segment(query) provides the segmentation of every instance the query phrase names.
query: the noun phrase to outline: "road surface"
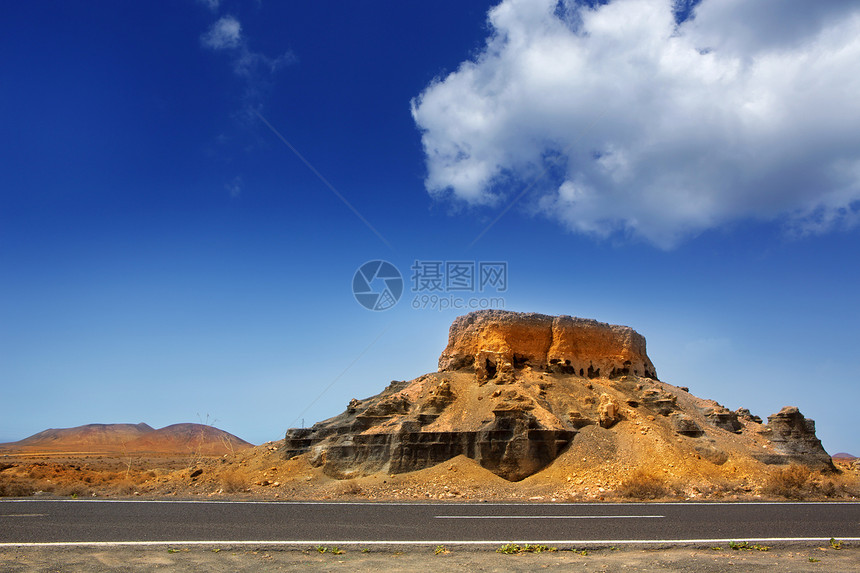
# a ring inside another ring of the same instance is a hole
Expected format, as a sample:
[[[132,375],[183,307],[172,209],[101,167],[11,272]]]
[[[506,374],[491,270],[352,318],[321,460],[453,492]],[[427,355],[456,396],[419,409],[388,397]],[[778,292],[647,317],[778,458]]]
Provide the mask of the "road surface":
[[[787,541],[839,539],[860,541],[860,503],[682,503],[660,504],[497,504],[337,503],[111,500],[21,500],[0,500],[0,546],[32,544],[74,544],[240,543],[304,544],[331,543],[497,544],[511,541],[562,544],[700,542],[739,540]]]

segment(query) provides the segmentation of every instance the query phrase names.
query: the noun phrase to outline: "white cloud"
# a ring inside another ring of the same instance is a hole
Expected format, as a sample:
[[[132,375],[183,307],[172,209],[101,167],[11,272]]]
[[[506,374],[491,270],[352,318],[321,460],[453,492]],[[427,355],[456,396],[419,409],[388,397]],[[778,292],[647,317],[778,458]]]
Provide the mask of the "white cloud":
[[[243,181],[241,176],[235,176],[229,183],[225,184],[225,189],[228,191],[231,198],[237,198],[242,195],[243,185]]]
[[[235,49],[243,45],[240,22],[232,16],[224,16],[214,23],[206,33],[201,36],[201,42],[206,47],[215,50]]]
[[[458,199],[475,206],[498,206],[540,176],[535,208],[574,231],[600,237],[620,234],[642,238],[667,249],[693,234],[739,219],[780,220],[799,233],[818,232],[858,223],[860,209],[860,4],[845,1],[811,2],[804,0],[702,0],[692,18],[678,24],[673,13],[674,0],[616,0],[593,9],[554,0],[505,0],[488,13],[492,32],[482,53],[431,84],[412,103],[412,115],[421,130],[428,172],[425,184],[432,197]]]
[[[199,3],[202,4],[214,12],[217,12],[220,6],[220,0],[198,0]]]
[[[227,15],[221,18],[212,25],[207,32],[201,35],[200,40],[203,46],[213,51],[228,53],[234,74],[245,79],[246,85],[245,99],[250,108],[258,107],[261,92],[265,92],[269,84],[269,77],[280,69],[297,61],[296,55],[288,51],[274,58],[251,50],[246,37],[243,33],[241,24],[235,17]]]

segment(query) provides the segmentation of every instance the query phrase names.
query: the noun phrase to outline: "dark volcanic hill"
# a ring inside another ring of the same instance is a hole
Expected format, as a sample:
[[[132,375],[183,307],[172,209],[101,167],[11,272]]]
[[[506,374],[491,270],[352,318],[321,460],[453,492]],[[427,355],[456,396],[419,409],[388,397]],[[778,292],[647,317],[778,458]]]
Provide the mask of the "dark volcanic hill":
[[[797,463],[820,469],[833,469],[832,461],[816,437],[814,423],[792,406],[768,417],[767,424],[744,408],[732,412],[714,401],[697,398],[685,388],[660,381],[646,350],[645,338],[630,328],[580,318],[491,310],[460,316],[451,326],[448,343],[439,360],[439,370],[410,381],[394,381],[379,394],[362,400],[352,399],[344,413],[305,429],[288,429],[282,455],[289,457],[307,454],[311,464],[340,479],[383,472],[393,474],[426,468],[463,454],[499,476],[515,482],[541,471],[559,471],[569,479],[579,470],[614,472],[621,476],[637,467],[650,467],[670,475],[759,473],[766,465]]]
[[[91,424],[70,428],[45,430],[17,442],[0,444],[0,452],[29,454],[40,453],[126,454],[131,453],[149,453],[185,455],[191,453],[202,455],[221,455],[251,447],[250,443],[224,431],[207,425],[188,423],[171,425],[157,430],[144,423],[136,424]]]

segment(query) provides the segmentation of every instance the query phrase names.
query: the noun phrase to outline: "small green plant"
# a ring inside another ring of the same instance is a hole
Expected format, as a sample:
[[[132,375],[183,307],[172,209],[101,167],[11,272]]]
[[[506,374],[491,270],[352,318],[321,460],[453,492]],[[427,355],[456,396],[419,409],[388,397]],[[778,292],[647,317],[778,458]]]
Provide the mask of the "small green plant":
[[[551,548],[545,545],[531,544],[526,544],[522,546],[512,543],[508,543],[497,549],[497,553],[509,554],[532,553],[552,552],[557,551],[557,548]]]
[[[323,554],[327,552],[327,548],[326,548],[322,546],[317,546],[316,549],[320,554]]]
[[[739,542],[729,541],[729,547],[734,550],[744,550],[749,551],[753,550],[762,551],[769,551],[771,547],[757,544],[750,545],[747,541]],[[711,548],[714,549],[720,549],[718,548]]]
[[[842,543],[842,542],[837,540],[834,538],[830,538],[829,543],[831,548],[835,550],[837,550],[841,549]]]
[[[809,557],[808,560],[811,563],[815,563],[820,562],[820,560],[813,557]]]
[[[437,545],[434,550],[434,555],[447,554],[451,552],[443,545]]]
[[[342,550],[337,547],[333,547],[330,551],[332,554],[337,555],[341,555],[345,553],[346,552]]]
[[[211,551],[214,553],[218,553],[222,550],[219,548],[213,548]]]
[[[719,546],[716,546],[709,548],[714,551],[721,551],[725,548]]]
[[[588,554],[587,550],[586,549],[576,550],[578,549],[573,549],[572,552],[579,555],[583,556],[587,556]]]
[[[179,551],[178,549],[170,548],[166,551],[171,554],[176,553],[180,552]]]
[[[370,553],[370,548],[364,548],[360,551],[363,553]]]

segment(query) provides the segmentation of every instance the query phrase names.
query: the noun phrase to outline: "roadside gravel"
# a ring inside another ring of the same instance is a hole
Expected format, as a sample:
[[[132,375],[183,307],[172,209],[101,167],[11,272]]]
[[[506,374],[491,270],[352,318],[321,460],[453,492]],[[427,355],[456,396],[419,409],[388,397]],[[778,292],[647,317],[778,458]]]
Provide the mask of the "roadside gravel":
[[[493,550],[451,546],[442,549],[435,547],[345,547],[336,549],[326,546],[324,554],[315,548],[278,548],[157,546],[145,548],[0,548],[0,568],[4,573],[55,572],[106,572],[167,570],[181,573],[203,571],[212,572],[305,571],[408,572],[430,568],[447,571],[485,572],[579,571],[632,571],[704,573],[731,571],[773,571],[805,573],[810,571],[851,572],[860,571],[860,547],[843,546],[839,551],[823,545],[782,545],[764,551],[701,547],[655,547],[587,548],[586,552],[566,550],[508,555]]]

